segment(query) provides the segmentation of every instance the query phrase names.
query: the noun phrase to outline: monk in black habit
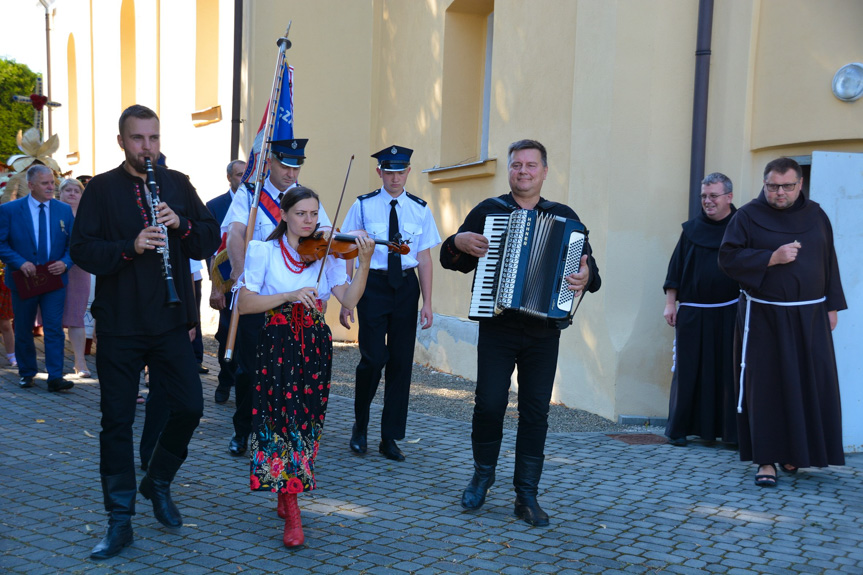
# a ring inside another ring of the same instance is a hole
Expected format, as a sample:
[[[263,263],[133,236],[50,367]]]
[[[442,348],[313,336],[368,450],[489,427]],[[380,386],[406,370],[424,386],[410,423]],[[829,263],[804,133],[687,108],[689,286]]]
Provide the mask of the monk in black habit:
[[[668,324],[676,329],[675,364],[670,393],[668,422],[665,433],[672,445],[686,446],[688,435],[696,435],[709,442],[719,438],[728,443],[737,443],[736,398],[734,390],[733,346],[739,288],[737,282],[727,277],[718,267],[718,251],[727,225],[736,209],[732,203],[733,187],[729,178],[722,173],[712,173],[701,181],[701,195],[702,213],[682,225],[682,233],[670,261],[664,286],[666,301],[664,316]]]
[[[764,187],[758,197],[737,211],[728,226],[720,249],[719,264],[726,274],[738,281],[745,292],[740,299],[735,340],[735,366],[739,375],[741,355],[745,363],[738,417],[740,459],[757,463],[756,485],[770,487],[777,485],[776,461],[785,472],[794,473],[800,467],[844,465],[841,413],[838,377],[831,331],[837,325],[837,312],[847,308],[842,288],[830,221],[819,205],[802,195],[802,169],[793,159],[780,158],[769,163],[764,170]]]

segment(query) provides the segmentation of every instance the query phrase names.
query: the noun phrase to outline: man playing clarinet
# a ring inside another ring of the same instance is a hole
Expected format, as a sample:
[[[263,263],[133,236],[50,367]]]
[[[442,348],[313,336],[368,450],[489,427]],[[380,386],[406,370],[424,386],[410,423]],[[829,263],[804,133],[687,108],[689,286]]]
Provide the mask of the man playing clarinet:
[[[549,516],[537,503],[538,486],[543,468],[548,413],[558,356],[560,328],[547,320],[506,313],[480,320],[477,350],[477,380],[472,428],[472,447],[474,458],[474,474],[462,497],[462,506],[469,510],[480,509],[495,478],[495,469],[501,445],[503,425],[512,373],[518,365],[518,424],[513,484],[516,494],[514,512],[533,527],[549,525]],[[488,239],[482,235],[486,215],[506,214],[518,209],[527,209],[578,220],[576,213],[566,205],[546,200],[539,195],[548,171],[546,149],[539,141],[521,140],[510,145],[508,155],[510,193],[483,201],[471,211],[457,232],[442,244],[440,259],[444,268],[468,273],[475,269],[479,258],[485,256],[489,248]],[[589,247],[586,243],[578,272],[565,277],[574,298],[579,299],[585,290],[595,293],[600,287],[601,280]]]
[[[131,518],[135,513],[136,480],[132,431],[140,373],[145,363],[150,369],[152,383],[158,381],[171,413],[161,434],[139,489],[144,498],[152,500],[154,515],[165,527],[182,527],[182,519],[170,496],[170,484],[187,455],[187,447],[203,413],[202,387],[188,332],[199,321],[188,260],[207,258],[219,245],[219,226],[202,202],[185,174],[158,166],[154,168],[157,196],[146,185],[147,158],[154,164],[160,155],[160,122],[155,112],[143,106],[133,104],[120,115],[118,142],[126,157],[119,167],[94,177],[83,194],[71,240],[71,255],[75,264],[97,276],[96,296],[92,306],[98,338],[97,368],[101,395],[100,472],[106,510],[109,515],[107,534],[92,551],[91,559],[103,559],[116,555],[133,541]],[[180,303],[168,306],[169,276],[173,276]],[[167,263],[158,248],[169,250]],[[154,196],[161,201],[151,206]]]

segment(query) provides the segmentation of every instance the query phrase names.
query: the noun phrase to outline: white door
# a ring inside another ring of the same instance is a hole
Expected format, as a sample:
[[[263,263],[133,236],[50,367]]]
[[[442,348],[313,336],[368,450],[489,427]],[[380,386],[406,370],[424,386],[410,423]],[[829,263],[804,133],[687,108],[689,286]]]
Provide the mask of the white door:
[[[833,335],[837,359],[842,407],[843,439],[846,452],[863,452],[863,345],[861,341],[863,322],[863,228],[863,154],[826,152],[813,152],[810,187],[810,198],[820,204],[831,220],[842,282],[848,309],[839,313],[838,325]]]

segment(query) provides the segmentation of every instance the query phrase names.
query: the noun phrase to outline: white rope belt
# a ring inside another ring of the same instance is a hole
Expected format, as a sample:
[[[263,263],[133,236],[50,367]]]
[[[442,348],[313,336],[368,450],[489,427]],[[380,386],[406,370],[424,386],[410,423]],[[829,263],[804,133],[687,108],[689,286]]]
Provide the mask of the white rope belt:
[[[739,299],[737,298],[732,300],[724,303],[705,304],[699,303],[679,302],[679,306],[686,306],[698,308],[716,308],[730,306],[738,303]]]
[[[735,299],[724,303],[719,303],[709,304],[686,302],[679,302],[679,307],[687,306],[697,308],[719,308],[737,304],[740,299]],[[671,373],[675,372],[676,368],[676,339],[673,340],[672,355],[672,362]]]
[[[792,307],[816,304],[826,301],[826,296],[813,300],[794,302],[776,302],[758,299],[753,297],[745,291],[741,289],[741,293],[746,297],[746,305],[742,348],[740,365],[741,369],[739,383],[740,388],[737,409],[737,413],[742,413],[742,405],[744,393],[744,379],[746,363],[746,355],[749,331],[751,302],[784,307]]]

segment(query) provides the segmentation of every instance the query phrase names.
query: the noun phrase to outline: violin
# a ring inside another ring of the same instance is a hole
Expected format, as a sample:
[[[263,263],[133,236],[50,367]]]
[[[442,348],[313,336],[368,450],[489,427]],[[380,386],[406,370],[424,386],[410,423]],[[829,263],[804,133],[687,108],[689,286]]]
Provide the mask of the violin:
[[[308,263],[325,258],[328,240],[324,238],[323,232],[318,231],[307,237],[300,238],[297,251],[303,261]],[[337,233],[333,236],[329,254],[339,259],[355,259],[358,254],[358,248],[356,242],[356,235]],[[409,241],[401,241],[400,236],[395,241],[373,240],[375,244],[388,246],[389,251],[405,255],[410,252]]]

